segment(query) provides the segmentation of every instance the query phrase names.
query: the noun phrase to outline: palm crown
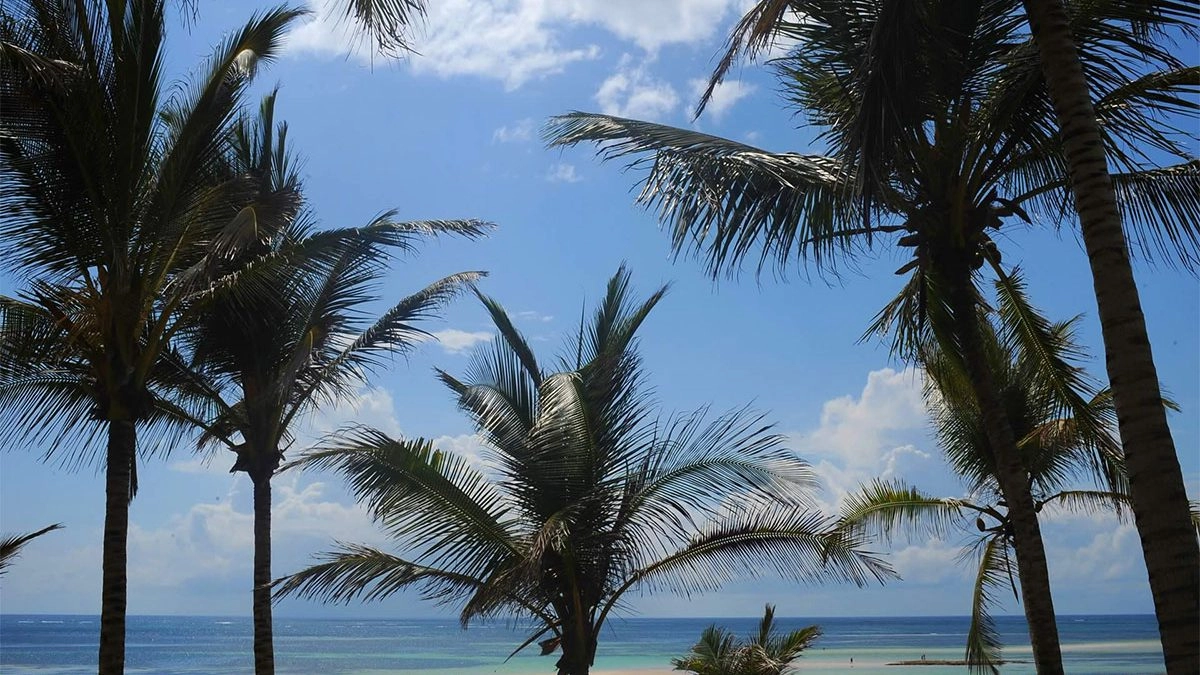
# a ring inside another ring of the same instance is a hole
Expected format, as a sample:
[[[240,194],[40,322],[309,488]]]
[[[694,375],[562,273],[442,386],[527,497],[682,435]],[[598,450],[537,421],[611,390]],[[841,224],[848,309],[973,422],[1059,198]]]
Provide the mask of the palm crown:
[[[641,363],[634,347],[634,334],[666,289],[631,304],[628,275],[623,269],[611,280],[604,300],[556,371],[545,371],[501,307],[484,297],[500,335],[490,349],[476,355],[467,382],[441,373],[485,440],[490,469],[487,473],[423,440],[393,440],[374,430],[357,429],[301,461],[302,465],[338,469],[389,532],[415,551],[410,561],[368,547],[346,546],[323,563],[281,580],[280,591],[335,601],[361,596],[378,599],[414,583],[438,601],[462,603],[461,620],[505,613],[533,617],[540,625],[525,644],[541,639],[545,653],[561,647],[559,673],[587,673],[603,622],[632,588],[692,593],[710,589],[739,574],[761,572],[764,561],[786,577],[812,581],[839,579],[861,584],[890,575],[887,565],[859,549],[853,537],[831,536],[825,517],[806,508],[813,478],[806,463],[784,450],[759,417],[740,410],[707,422],[701,412],[658,423],[642,382]]]
[[[900,480],[875,480],[844,499],[840,523],[851,531],[874,536],[943,536],[953,527],[978,533],[974,544],[964,548],[963,557],[976,553],[978,568],[965,658],[973,669],[993,671],[1000,662],[1000,639],[988,612],[1006,585],[1015,589],[1019,571],[1011,556],[1014,542],[1008,507],[997,478],[996,453],[986,432],[979,405],[965,376],[960,356],[931,343],[924,346],[927,378],[925,394],[937,440],[953,470],[966,481],[966,498],[936,498]],[[1128,515],[1128,489],[1122,449],[1115,433],[1115,415],[1109,390],[1099,389],[1081,373],[1073,382],[1072,401],[1063,401],[1058,377],[1046,371],[1047,355],[1032,352],[1012,324],[1000,323],[998,327],[987,326],[982,332],[990,370],[1014,432],[1037,513],[1045,507],[1084,512],[1113,511],[1122,516]],[[1051,339],[1036,346],[1051,352],[1049,361],[1067,364],[1083,355],[1072,336],[1072,321],[1047,326]]]

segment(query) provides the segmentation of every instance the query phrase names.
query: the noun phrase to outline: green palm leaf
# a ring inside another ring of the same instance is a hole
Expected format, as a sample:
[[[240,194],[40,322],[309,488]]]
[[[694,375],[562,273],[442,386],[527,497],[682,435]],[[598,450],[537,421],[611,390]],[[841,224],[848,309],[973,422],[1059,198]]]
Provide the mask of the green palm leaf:
[[[8,537],[0,538],[0,574],[5,573],[24,547],[32,540],[54,530],[62,529],[62,524],[53,524],[35,532]]]
[[[979,563],[973,592],[971,622],[968,632],[965,658],[972,672],[998,673],[1002,646],[999,632],[988,610],[998,601],[997,594],[1004,588],[1009,587],[1012,580],[1011,571],[1006,545],[1001,537],[992,536],[982,541],[979,550]]]

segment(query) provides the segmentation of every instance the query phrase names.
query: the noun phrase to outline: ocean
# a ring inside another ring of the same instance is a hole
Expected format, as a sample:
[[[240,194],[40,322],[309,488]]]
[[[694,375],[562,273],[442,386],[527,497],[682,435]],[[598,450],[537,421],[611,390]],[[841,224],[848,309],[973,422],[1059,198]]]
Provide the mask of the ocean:
[[[528,633],[502,620],[475,625],[464,632],[454,619],[275,619],[276,662],[278,675],[408,675],[419,673],[462,675],[554,673],[555,656],[539,657],[536,647],[504,661]],[[892,660],[961,659],[968,622],[966,617],[894,617],[890,618],[776,618],[781,631],[815,623],[821,625],[825,634],[798,662],[800,672],[844,672],[868,675],[966,672],[966,667],[887,666]],[[127,673],[162,675],[220,675],[252,673],[251,622],[248,617],[130,616],[127,628]],[[92,615],[0,615],[0,672],[9,675],[69,675],[94,673],[98,636],[98,617]],[[1163,669],[1154,618],[1148,615],[1060,616],[1065,670],[1076,675],[1161,673]],[[707,625],[715,622],[745,637],[758,623],[754,618],[708,619],[618,618],[610,621],[601,639],[594,671],[670,671],[670,659],[686,652]],[[1022,662],[1004,666],[1004,674],[1034,673],[1022,617],[1004,616],[996,618],[1006,646],[1005,657]]]

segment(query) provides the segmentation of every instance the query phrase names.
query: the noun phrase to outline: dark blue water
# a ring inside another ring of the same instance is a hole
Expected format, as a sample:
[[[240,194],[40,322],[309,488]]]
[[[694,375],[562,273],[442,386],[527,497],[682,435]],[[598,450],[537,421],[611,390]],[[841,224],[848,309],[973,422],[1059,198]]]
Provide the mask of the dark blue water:
[[[505,659],[528,633],[523,625],[499,622],[474,625],[464,633],[453,619],[368,620],[276,619],[275,637],[278,673],[336,675],[430,672],[444,675],[553,672],[553,658],[540,658],[534,649],[505,663]],[[245,617],[133,616],[127,620],[127,672],[172,675],[244,673],[252,672],[251,621]],[[858,655],[855,672],[873,672],[871,664],[929,654],[930,658],[961,658],[968,623],[967,617],[913,617],[909,618],[829,618],[779,619],[779,628],[788,630],[812,623],[821,624],[825,634],[806,658],[812,666],[846,663],[849,656]],[[98,616],[0,615],[0,673],[72,674],[94,672],[98,640]],[[1060,630],[1068,673],[1150,673],[1162,670],[1155,623],[1151,615],[1060,617]],[[602,638],[596,669],[670,668],[670,659],[686,652],[706,626],[714,622],[745,636],[757,626],[756,619],[613,619]],[[1014,645],[1009,658],[1022,659],[1020,646],[1029,643],[1022,617],[998,617],[997,623],[1006,645]],[[1032,667],[1017,665],[1003,672],[1030,672]],[[903,668],[896,675],[915,675],[917,668]]]

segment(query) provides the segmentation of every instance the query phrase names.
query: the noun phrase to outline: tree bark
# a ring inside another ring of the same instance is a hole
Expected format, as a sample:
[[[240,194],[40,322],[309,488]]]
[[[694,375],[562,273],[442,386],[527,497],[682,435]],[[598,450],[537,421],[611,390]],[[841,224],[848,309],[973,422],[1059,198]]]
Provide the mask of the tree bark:
[[[271,475],[252,477],[254,488],[254,520],[253,608],[255,675],[274,675],[273,628],[270,584],[272,580],[271,569]]]
[[[1185,484],[1164,409],[1152,352],[1094,108],[1063,6],[1059,0],[1023,0],[1059,124],[1084,242],[1090,262],[1106,354],[1106,365],[1126,459],[1133,509],[1151,585],[1168,674],[1200,673],[1200,546],[1190,522]]]
[[[986,434],[992,451],[996,475],[1007,506],[1017,560],[1018,576],[1035,664],[1039,675],[1058,675],[1064,673],[1059,639],[1051,592],[1047,562],[1035,503],[1031,493],[1029,476],[1024,466],[1009,419],[994,383],[991,370],[984,353],[979,333],[979,316],[970,284],[959,284],[954,292],[953,308],[955,329],[970,382],[982,415]]]
[[[108,421],[106,456],[106,505],[103,540],[102,585],[102,598],[98,671],[100,675],[123,675],[125,656],[125,633],[127,598],[127,541],[133,464],[135,460],[136,432],[134,421]]]
[[[564,630],[560,645],[562,654],[556,665],[558,675],[588,675],[595,651],[595,645],[591,635],[591,628],[586,626],[582,628],[582,634],[578,634],[581,629],[572,629],[573,620],[569,617],[563,622]]]

